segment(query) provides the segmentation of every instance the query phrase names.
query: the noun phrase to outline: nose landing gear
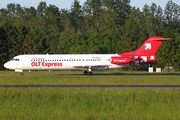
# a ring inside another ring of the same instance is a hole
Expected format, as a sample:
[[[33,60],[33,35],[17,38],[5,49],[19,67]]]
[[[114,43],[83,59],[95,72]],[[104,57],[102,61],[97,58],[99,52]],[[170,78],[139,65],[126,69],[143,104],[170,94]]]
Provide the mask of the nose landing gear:
[[[22,72],[19,74],[22,76],[24,76],[24,73]]]

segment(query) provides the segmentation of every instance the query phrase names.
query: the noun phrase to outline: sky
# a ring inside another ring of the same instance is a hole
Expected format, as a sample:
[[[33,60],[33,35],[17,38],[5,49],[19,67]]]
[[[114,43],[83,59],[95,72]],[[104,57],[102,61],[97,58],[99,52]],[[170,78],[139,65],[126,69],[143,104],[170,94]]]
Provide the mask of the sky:
[[[7,8],[7,4],[12,3],[16,3],[21,5],[21,7],[25,7],[23,6],[30,8],[28,7],[32,6],[36,8],[37,8],[38,4],[42,1],[46,2],[47,5],[51,4],[54,5],[60,9],[70,9],[72,4],[74,0],[1,0],[0,5],[0,9],[3,8]],[[166,5],[169,0],[131,0],[130,5],[134,7],[139,7],[141,11],[145,4],[146,4],[150,6],[151,6],[152,3],[156,3],[154,4],[159,5],[163,8],[161,9],[164,9]],[[179,5],[180,5],[180,0],[171,0],[175,3]],[[80,3],[82,6],[86,0],[77,0],[81,2]]]

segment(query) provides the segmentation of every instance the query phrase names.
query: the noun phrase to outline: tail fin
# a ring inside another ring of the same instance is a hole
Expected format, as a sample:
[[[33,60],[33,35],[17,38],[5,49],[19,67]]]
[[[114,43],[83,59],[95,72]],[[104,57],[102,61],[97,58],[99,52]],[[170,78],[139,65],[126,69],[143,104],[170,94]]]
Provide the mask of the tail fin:
[[[151,36],[153,37],[149,37],[143,44],[135,53],[137,55],[148,55],[146,56],[151,55],[155,55],[156,52],[164,40],[174,40],[171,38],[165,38],[157,36]]]
[[[114,62],[114,63],[112,64],[124,64],[130,63],[132,65],[137,65],[147,62],[152,62],[157,59],[156,58],[155,54],[158,49],[162,43],[163,41],[168,40],[175,40],[172,38],[165,38],[157,36],[151,36],[153,37],[149,37],[138,50],[124,53],[120,54],[119,53],[120,57],[116,58],[111,57],[112,62]],[[125,60],[125,62],[123,63],[122,62],[122,60]],[[116,60],[115,63],[113,60],[113,59]],[[117,60],[117,59],[121,61],[120,62],[118,61]]]

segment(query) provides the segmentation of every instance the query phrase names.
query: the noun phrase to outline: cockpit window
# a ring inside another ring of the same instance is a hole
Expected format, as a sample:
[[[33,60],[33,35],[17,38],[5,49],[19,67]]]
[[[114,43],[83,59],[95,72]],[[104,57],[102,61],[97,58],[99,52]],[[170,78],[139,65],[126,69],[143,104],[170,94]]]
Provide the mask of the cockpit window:
[[[14,58],[10,61],[19,61],[19,58]]]

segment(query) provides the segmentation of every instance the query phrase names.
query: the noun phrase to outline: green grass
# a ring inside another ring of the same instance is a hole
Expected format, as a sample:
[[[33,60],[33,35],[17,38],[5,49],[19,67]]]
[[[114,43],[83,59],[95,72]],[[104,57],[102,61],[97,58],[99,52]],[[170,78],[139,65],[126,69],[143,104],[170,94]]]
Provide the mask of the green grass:
[[[179,110],[180,102],[180,90],[161,90],[139,89],[124,89],[120,90],[116,89],[54,89],[40,88],[34,89],[30,88],[26,89],[7,89],[1,88],[0,91],[0,115],[2,120],[64,120],[132,120],[136,120],[153,119],[160,120],[164,119],[168,120],[179,120],[180,118]]]
[[[95,72],[95,76],[86,76],[82,75],[82,71],[71,72],[65,71],[54,71],[50,72],[46,71],[39,71],[25,72],[25,76],[20,76],[19,73],[16,73],[12,71],[1,71],[0,74],[0,85],[6,85],[25,84],[31,85],[34,84],[39,84],[44,85],[49,84],[53,85],[54,84],[100,84],[148,84],[180,84],[180,80],[179,73],[154,73],[153,75],[146,72],[119,72],[119,75],[115,72],[108,72],[104,71],[100,72]]]
[[[5,120],[74,120],[142,120],[147,119],[160,120],[164,119],[168,120],[180,120],[180,108],[179,110],[180,102],[180,89],[128,89],[116,89],[81,88],[74,89],[70,88],[28,88],[0,88],[0,119]],[[0,71],[0,85],[31,84],[43,84],[41,85],[52,84],[54,85],[59,84],[180,84],[180,79],[178,73],[162,73],[158,74],[154,73],[150,75],[149,73],[145,72],[119,72],[115,71],[105,72],[93,72],[98,75],[90,76],[82,76],[82,72],[56,71],[49,72],[45,71],[39,71],[25,72],[25,76],[20,76],[19,73],[15,73],[12,71]],[[109,76],[106,74],[113,74],[113,76]]]

